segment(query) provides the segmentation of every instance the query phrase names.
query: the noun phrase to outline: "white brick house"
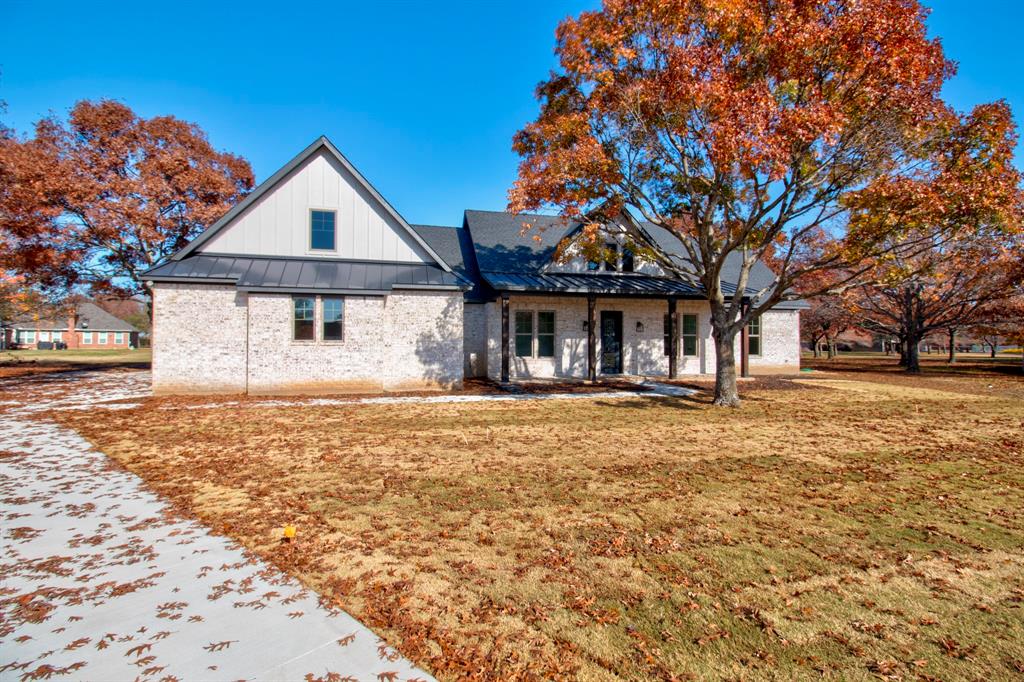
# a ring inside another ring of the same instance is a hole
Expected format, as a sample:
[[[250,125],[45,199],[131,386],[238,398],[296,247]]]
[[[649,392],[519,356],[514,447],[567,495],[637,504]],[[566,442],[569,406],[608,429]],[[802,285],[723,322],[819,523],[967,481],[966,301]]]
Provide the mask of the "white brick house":
[[[153,384],[155,393],[325,393],[460,387],[465,376],[485,376],[502,380],[537,378],[595,378],[601,375],[693,375],[714,373],[708,304],[697,288],[623,254],[614,264],[595,265],[581,258],[553,260],[555,245],[573,237],[574,227],[550,217],[466,210],[461,228],[409,225],[326,138],[321,137],[166,263],[143,275],[153,291]],[[799,304],[784,304],[755,323],[748,343],[752,370],[795,371],[799,368]],[[667,330],[669,308],[675,309],[676,361],[672,368]],[[524,221],[546,227],[537,237],[520,235]],[[770,274],[760,263],[751,283],[759,287]],[[647,226],[653,240],[665,237]]]

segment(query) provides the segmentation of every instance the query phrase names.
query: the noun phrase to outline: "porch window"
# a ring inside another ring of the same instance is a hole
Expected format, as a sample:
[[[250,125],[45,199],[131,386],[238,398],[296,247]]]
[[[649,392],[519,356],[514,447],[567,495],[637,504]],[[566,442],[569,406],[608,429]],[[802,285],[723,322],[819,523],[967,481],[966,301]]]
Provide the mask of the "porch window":
[[[339,297],[324,297],[322,301],[323,324],[322,327],[322,340],[327,341],[343,341],[343,329],[344,299]]]
[[[63,336],[63,332],[61,331],[56,331],[52,332],[52,340],[55,342],[62,342]]]
[[[663,337],[664,355],[667,356],[671,355],[671,345],[670,322],[670,315],[666,313],[663,317]]]
[[[761,326],[759,317],[753,317],[748,324],[748,354],[751,356],[759,356],[761,353],[761,333],[760,335]]]
[[[39,331],[39,341],[46,342],[50,341],[50,331]]]
[[[541,311],[537,313],[537,357],[554,357],[555,341],[555,313],[551,311]]]
[[[682,330],[683,352],[683,356],[697,356],[698,340],[698,319],[696,314],[682,314]]]
[[[336,248],[336,231],[335,227],[336,219],[336,213],[333,211],[319,210],[311,210],[311,219],[310,246],[311,250],[321,250],[334,251]]]
[[[517,357],[530,357],[534,354],[532,353],[534,324],[533,315],[532,311],[517,311],[515,315],[515,353]]]
[[[35,343],[35,330],[22,330],[19,335],[19,343],[23,343],[30,344]]]
[[[293,297],[293,340],[300,341],[315,341],[315,299],[308,297]]]

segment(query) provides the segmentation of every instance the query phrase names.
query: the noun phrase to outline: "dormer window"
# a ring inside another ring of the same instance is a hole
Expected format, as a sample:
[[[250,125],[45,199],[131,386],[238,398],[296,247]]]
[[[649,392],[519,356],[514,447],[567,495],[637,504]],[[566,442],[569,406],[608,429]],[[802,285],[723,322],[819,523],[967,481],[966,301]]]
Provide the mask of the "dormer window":
[[[320,210],[312,210],[310,221],[310,250],[336,251],[336,211]]]
[[[605,244],[606,256],[603,269],[606,271],[617,271],[618,262],[618,244],[611,242]]]
[[[634,272],[635,262],[634,253],[629,249],[627,248],[623,250],[621,260],[621,272]]]

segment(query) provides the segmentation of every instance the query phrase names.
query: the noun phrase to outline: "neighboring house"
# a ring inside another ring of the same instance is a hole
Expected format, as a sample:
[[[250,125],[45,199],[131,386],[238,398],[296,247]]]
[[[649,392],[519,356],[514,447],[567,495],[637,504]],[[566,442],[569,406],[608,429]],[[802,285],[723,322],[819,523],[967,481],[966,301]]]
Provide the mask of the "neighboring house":
[[[133,325],[110,314],[92,302],[86,301],[77,304],[73,313],[64,320],[39,319],[29,316],[11,324],[13,348],[50,348],[62,344],[70,349],[110,349],[138,347],[139,331]]]
[[[715,362],[707,301],[698,286],[669,276],[620,249],[615,263],[589,263],[578,257],[557,263],[552,256],[561,239],[573,240],[578,228],[553,217],[466,210],[461,227],[409,225],[326,138],[321,137],[167,262],[144,274],[153,291],[153,386],[156,393],[221,392],[282,393],[391,390],[459,387],[466,376],[486,376],[501,380],[532,378],[591,378],[618,374],[663,376],[713,374]],[[759,371],[799,370],[799,303],[782,304],[752,323],[747,340],[750,366]],[[646,223],[640,231],[673,253],[680,248],[666,232]],[[768,285],[773,276],[759,263],[751,275],[751,288]],[[620,225],[606,227],[609,243],[622,242]],[[548,228],[522,236],[524,222]],[[675,367],[671,361],[672,337],[677,337]],[[736,275],[732,266],[723,279]]]

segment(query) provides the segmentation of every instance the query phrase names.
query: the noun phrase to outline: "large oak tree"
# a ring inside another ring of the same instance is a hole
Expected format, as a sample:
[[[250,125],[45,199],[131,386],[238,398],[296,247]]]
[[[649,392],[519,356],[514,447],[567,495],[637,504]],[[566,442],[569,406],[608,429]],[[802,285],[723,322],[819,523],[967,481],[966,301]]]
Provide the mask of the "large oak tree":
[[[200,127],[168,115],[144,119],[120,102],[105,100],[97,102],[81,101],[73,107],[66,122],[52,115],[37,122],[32,138],[22,138],[10,133],[0,138],[0,239],[5,247],[0,259],[0,268],[22,273],[30,283],[45,287],[90,289],[93,293],[126,297],[143,291],[138,274],[167,258],[239,201],[253,187],[253,174],[248,162],[239,156],[215,150]]]
[[[659,262],[667,271],[701,284],[709,299],[717,362],[715,404],[739,405],[733,343],[744,324],[799,291],[810,294],[806,282],[826,271],[845,272],[845,278],[828,277],[831,291],[848,287],[899,237],[933,239],[932,231],[955,230],[981,222],[977,215],[999,213],[1020,184],[1006,149],[1013,147],[1012,121],[1005,105],[995,105],[976,116],[958,117],[940,98],[941,86],[954,70],[937,41],[926,37],[925,11],[916,0],[607,0],[601,9],[565,20],[557,29],[558,69],[538,87],[541,114],[514,137],[514,148],[523,158],[508,203],[514,211],[554,209],[568,218],[598,221],[593,208],[639,216],[677,235],[685,256],[681,260],[639,242],[634,249]],[[777,278],[773,286],[747,292],[750,269],[759,258],[772,262]],[[728,257],[741,259],[736,297],[720,276]]]

